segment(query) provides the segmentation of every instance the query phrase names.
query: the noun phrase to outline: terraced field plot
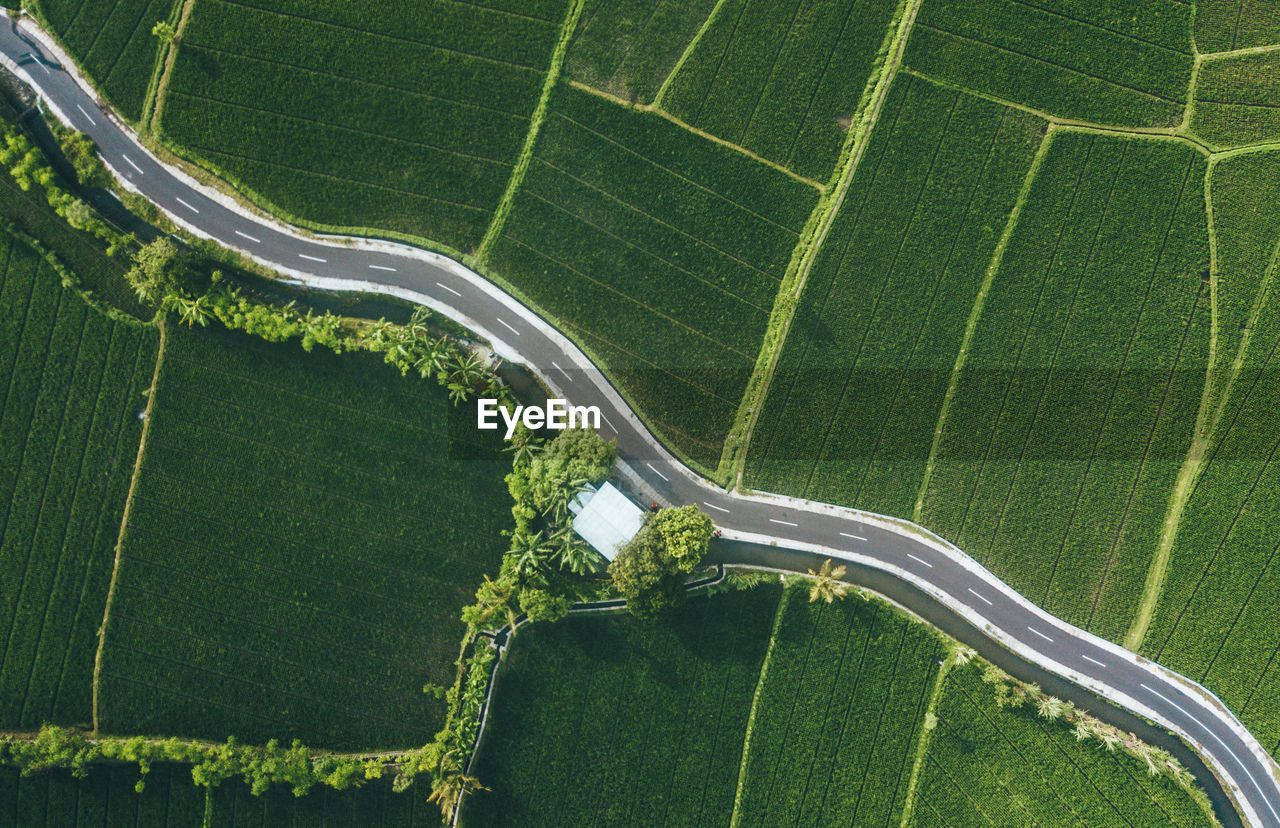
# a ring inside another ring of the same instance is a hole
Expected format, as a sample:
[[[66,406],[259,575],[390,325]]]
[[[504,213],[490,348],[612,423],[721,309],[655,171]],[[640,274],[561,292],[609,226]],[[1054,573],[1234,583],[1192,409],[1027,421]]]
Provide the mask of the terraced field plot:
[[[1131,619],[1159,536],[1171,490],[1187,451],[1205,382],[1209,340],[1208,263],[1203,196],[1205,160],[1184,144],[1066,132],[1054,135],[985,302],[943,431],[923,501],[922,522],[958,544],[1033,601],[1070,622],[1111,638],[1121,638]]]
[[[912,825],[919,826],[1062,826],[1207,826],[1213,824],[1188,795],[1166,777],[1150,777],[1144,765],[1124,755],[1109,753],[1095,741],[1076,741],[1069,725],[1041,720],[1031,708],[1001,709],[995,705],[991,687],[982,683],[977,665],[951,671],[946,678],[915,802]]]
[[[372,3],[353,19],[347,2],[303,0],[204,0],[195,6],[164,98],[160,126],[163,137],[290,215],[313,223],[412,234],[467,252],[478,243],[504,190],[528,129],[567,3],[561,0],[518,3],[397,5]]]
[[[494,441],[471,445],[476,435],[466,415],[452,416],[442,389],[414,377],[403,378],[367,354],[311,354],[232,333],[191,333],[174,325],[168,340],[108,627],[100,685],[101,727],[108,732],[175,734],[252,742],[298,737],[311,746],[373,750],[424,744],[440,724],[440,707],[421,691],[425,682],[449,683],[462,629],[457,616],[487,571],[494,572],[506,543],[499,533],[510,521],[502,476],[511,466]]]
[[[1280,8],[1263,0],[1197,0],[1195,17],[1195,37],[1197,49],[1202,53],[1224,51],[1280,44]]]
[[[778,286],[818,193],[812,188],[736,152],[707,141],[653,114],[638,112],[576,89],[563,89],[557,94],[526,178],[490,260],[490,267],[563,324],[567,331],[596,356],[663,436],[695,461],[714,467],[759,349]]]
[[[811,272],[749,447],[746,482],[750,487],[910,516],[929,453],[937,418],[969,315],[1001,232],[1043,134],[1044,124],[1031,116],[905,76],[892,89],[871,144]]]
[[[716,5],[714,0],[586,0],[564,70],[567,77],[624,99],[650,104],[662,84],[674,68],[681,54]]]
[[[1193,5],[1179,0],[1141,0],[1129,3],[1085,3],[1068,0],[923,0],[905,54],[906,67],[960,87],[1032,107],[1058,117],[1129,126],[1173,126],[1181,121],[1193,65],[1191,37]]]
[[[121,516],[142,428],[135,415],[146,404],[141,392],[150,384],[156,353],[156,332],[148,327],[117,322],[90,308],[77,293],[62,288],[59,274],[32,249],[8,233],[0,231],[0,305],[6,310],[0,318],[0,533],[0,632],[5,643],[0,649],[0,729],[37,728],[44,720],[83,725],[90,722],[93,662]]]
[[[536,626],[521,632],[496,685],[487,736],[474,770],[492,788],[467,799],[461,822],[467,826],[604,825],[727,825],[732,811],[747,719],[779,598],[779,588],[771,587],[716,598],[691,600],[678,613],[651,624],[623,615],[570,617],[552,626]]]
[[[35,7],[48,22],[53,32],[66,46],[89,77],[93,78],[108,100],[129,120],[136,121],[141,117],[161,46],[159,39],[151,34],[154,23],[171,19],[177,0],[36,0]]]
[[[1280,140],[1280,50],[1205,61],[1200,70],[1195,91],[1195,104],[1191,124],[1192,131],[1202,139],[1217,147],[1230,147]]]
[[[875,61],[888,32],[898,3],[893,0],[788,0],[726,0],[718,5],[716,15],[672,82],[661,104],[672,114],[723,139],[742,146],[801,175],[822,181],[828,178]]]

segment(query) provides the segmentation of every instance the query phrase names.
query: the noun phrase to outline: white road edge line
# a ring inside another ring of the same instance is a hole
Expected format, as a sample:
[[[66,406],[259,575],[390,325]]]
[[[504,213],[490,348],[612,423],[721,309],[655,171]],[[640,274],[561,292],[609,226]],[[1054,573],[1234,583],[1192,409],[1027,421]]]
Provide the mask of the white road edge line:
[[[1053,639],[1041,632],[1030,626],[1027,626],[1027,629],[1036,635],[1053,644]]]
[[[650,463],[646,462],[646,466],[665,481],[670,482],[668,478],[664,475]]]
[[[933,568],[933,565],[922,559],[914,555],[915,554],[908,553],[907,557],[908,557],[929,568]]]
[[[443,289],[457,296],[461,297],[463,295],[458,291],[453,289],[437,281],[436,284]]]
[[[96,122],[88,112],[84,108],[84,107],[77,103],[76,105],[79,110],[86,118],[92,126],[96,126]]]
[[[143,170],[128,156],[122,153],[122,158],[140,174],[145,174]]]
[[[234,233],[239,236],[248,240],[255,243],[261,243],[261,240],[257,238],[242,232],[243,231],[235,230]]]
[[[572,382],[573,378],[560,366],[554,360],[551,363],[555,369],[565,376],[566,380]],[[658,470],[654,469],[655,473]],[[666,479],[664,476],[664,480]]]
[[[769,521],[772,523],[794,527],[798,527],[798,523],[782,520],[770,518]]]
[[[199,213],[198,209],[180,197],[175,196],[175,200],[192,211],[192,212]]]
[[[371,264],[367,266],[371,269],[393,272],[397,272],[396,268],[386,266]]]
[[[1106,668],[1106,664],[1085,654],[1081,654],[1083,659],[1092,663],[1100,667]]]
[[[1139,686],[1173,706],[1193,721],[1212,736],[1232,757],[1244,771],[1260,794],[1273,816],[1280,820],[1280,815],[1276,811],[1270,800],[1246,765],[1240,760],[1238,755],[1212,730],[1203,724],[1200,720],[1174,701],[1144,683],[1141,682]]]
[[[993,606],[993,602],[971,588],[968,588],[967,591],[978,598],[984,602],[989,606]]]
[[[321,263],[327,263],[326,259],[321,258],[305,254],[298,254],[300,258]]]
[[[842,532],[838,532],[841,536],[861,541],[866,541],[867,539],[865,537],[848,533]]]
[[[706,501],[703,501],[704,505],[712,509],[725,513],[730,513],[730,510],[724,508],[710,503]]]
[[[518,336],[522,334],[514,327],[501,318],[498,318],[497,321],[504,326],[510,330]]]

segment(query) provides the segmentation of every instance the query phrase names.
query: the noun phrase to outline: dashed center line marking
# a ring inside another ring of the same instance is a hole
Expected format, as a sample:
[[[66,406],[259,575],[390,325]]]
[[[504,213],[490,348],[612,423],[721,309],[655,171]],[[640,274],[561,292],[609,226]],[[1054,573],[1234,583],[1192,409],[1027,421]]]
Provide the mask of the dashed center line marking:
[[[797,527],[799,525],[797,523],[783,520],[770,518],[769,521],[772,523],[793,527]]]
[[[711,503],[709,502],[703,501],[704,505],[710,508],[714,509],[723,513],[730,513],[729,510]]]
[[[235,230],[234,233],[239,236],[248,240],[254,243],[261,243],[261,240],[255,237],[238,230]]]
[[[1082,654],[1082,658],[1100,667],[1106,668],[1104,667],[1108,666],[1104,663],[1087,655]]]
[[[128,156],[122,153],[122,158],[140,174],[145,174],[141,168]]]
[[[858,535],[842,532],[838,532],[841,536],[861,541],[866,541],[867,538]]]
[[[908,553],[908,557],[925,566],[929,568],[933,568],[933,565],[922,559],[914,555],[915,554]]]
[[[984,602],[989,606],[993,606],[993,602],[971,588],[968,588],[968,592],[975,596]]]
[[[370,263],[369,268],[372,269],[393,272],[397,272],[396,268],[386,266],[371,264]]]
[[[96,126],[96,122],[88,112],[84,108],[84,107],[77,103],[76,105],[79,110],[84,115],[91,125]]]
[[[461,297],[463,295],[458,291],[453,289],[437,281],[436,284],[443,289],[457,296]]]
[[[601,411],[601,415],[604,421],[613,432],[614,434],[618,434],[617,430],[609,420]]]
[[[498,322],[510,330],[518,336],[521,335],[519,331],[511,325],[504,320],[498,317]]]
[[[555,369],[559,371],[568,381],[572,382],[573,378],[560,366],[554,360],[551,363]]]
[[[199,210],[191,204],[180,197],[175,196],[175,200],[193,212],[199,213]]]
[[[305,254],[299,254],[299,257],[305,259],[321,263],[327,263],[326,259],[313,256]]]
[[[669,479],[651,464],[646,462],[646,466],[665,481],[670,483]]]
[[[1027,629],[1036,635],[1053,644],[1053,639],[1041,632],[1032,627],[1028,626],[1027,625]]]

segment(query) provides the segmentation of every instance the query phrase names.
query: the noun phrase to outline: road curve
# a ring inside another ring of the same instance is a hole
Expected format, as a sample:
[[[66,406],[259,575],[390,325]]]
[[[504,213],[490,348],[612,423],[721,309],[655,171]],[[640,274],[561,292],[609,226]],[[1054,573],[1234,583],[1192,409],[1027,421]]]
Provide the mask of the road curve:
[[[29,17],[0,26],[0,61],[25,79],[62,121],[93,138],[104,161],[125,186],[148,198],[180,225],[316,288],[375,291],[407,298],[450,316],[490,340],[496,353],[531,366],[555,393],[578,405],[598,405],[603,415],[601,434],[617,441],[620,459],[646,487],[671,504],[696,504],[712,517],[727,538],[828,556],[887,572],[915,586],[1016,655],[1171,730],[1197,749],[1220,779],[1247,824],[1280,828],[1280,768],[1223,704],[1205,688],[1040,610],[951,544],[908,522],[829,505],[770,495],[747,495],[723,491],[696,475],[662,447],[603,374],[565,336],[493,284],[444,256],[389,242],[315,236],[245,211],[231,198],[158,161],[96,97],[72,63]]]

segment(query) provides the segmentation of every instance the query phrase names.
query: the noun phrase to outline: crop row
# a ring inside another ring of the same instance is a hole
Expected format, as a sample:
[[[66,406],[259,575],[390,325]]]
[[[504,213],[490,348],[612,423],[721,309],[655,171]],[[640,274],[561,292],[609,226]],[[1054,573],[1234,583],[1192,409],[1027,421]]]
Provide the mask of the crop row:
[[[1249,48],[1280,43],[1280,8],[1270,4],[1252,2],[1248,0],[1197,0],[1195,14],[1195,39],[1197,50],[1203,53]]]
[[[1248,54],[1230,58],[1204,61],[1197,78],[1191,128],[1194,133],[1211,144],[1223,147],[1261,143],[1280,139],[1280,74],[1280,53],[1270,52],[1259,54]]]
[[[634,111],[589,94],[564,87],[557,95],[521,192],[493,254],[491,266],[579,336],[641,408],[675,444],[695,458],[713,466],[756,357],[775,294],[816,194],[812,189],[735,152],[698,137],[656,115]]]
[[[580,616],[523,631],[499,677],[484,748],[478,757],[475,773],[493,789],[469,797],[462,820],[466,825],[725,825],[731,815],[746,723],[779,594],[776,588],[763,588],[710,599],[694,599],[672,616],[650,624],[625,616]]]
[[[954,824],[955,815],[975,813],[982,824],[1062,826],[1076,825],[1123,826],[1208,825],[1208,817],[1167,777],[1147,777],[1145,766],[1122,754],[1108,753],[1095,741],[1076,741],[1067,723],[1039,720],[1033,708],[1002,709],[995,706],[993,689],[982,682],[976,665],[949,673],[937,711],[938,724],[932,734],[915,805],[915,824],[925,826]]]
[[[161,43],[150,33],[155,23],[169,18],[174,7],[174,0],[38,0],[37,6],[88,76],[94,79],[114,106],[129,120],[135,121],[141,117],[145,99]]]
[[[1042,124],[1014,111],[904,75],[891,91],[870,146],[813,267],[752,438],[747,470],[751,487],[898,514],[909,514],[930,448],[938,414],[969,314],[998,238],[1044,129]]]
[[[924,625],[914,623],[887,607],[850,598],[833,605],[807,603],[803,588],[791,592],[772,647],[768,672],[759,692],[738,811],[744,825],[829,824],[834,814],[854,825],[898,823],[925,711],[934,683],[942,648],[941,640]]]
[[[976,556],[1021,592],[1059,616],[1108,636],[1123,636],[1157,541],[1169,494],[1188,446],[1206,371],[1209,327],[1208,299],[1200,277],[1208,258],[1202,190],[1205,163],[1199,154],[1174,143],[1120,140],[1070,133],[1054,137],[989,293],[942,436],[925,503],[924,522]]]
[[[664,104],[677,116],[720,137],[743,146],[802,175],[825,181],[829,176],[898,4],[889,0],[849,3],[832,0],[792,0],[786,3],[745,0],[727,0],[674,80]]]
[[[134,415],[154,361],[154,337],[148,329],[114,322],[90,309],[76,294],[62,288],[58,276],[22,243],[5,236],[0,300],[11,312],[0,323],[0,388],[4,389],[0,420],[0,549],[0,632],[6,643],[0,655],[0,726],[33,727],[47,720],[82,723],[88,720],[91,667],[119,521],[140,430]]]
[[[1181,121],[1193,64],[1190,39],[1192,6],[1175,0],[1143,0],[1121,12],[1102,3],[1093,9],[1074,3],[1066,13],[1019,0],[940,0],[924,3],[914,24],[904,60],[910,68],[964,87],[1063,117],[1111,124],[1172,126]]]
[[[716,4],[714,0],[586,0],[565,65],[565,74],[572,79],[629,100],[650,103],[685,49]]]

